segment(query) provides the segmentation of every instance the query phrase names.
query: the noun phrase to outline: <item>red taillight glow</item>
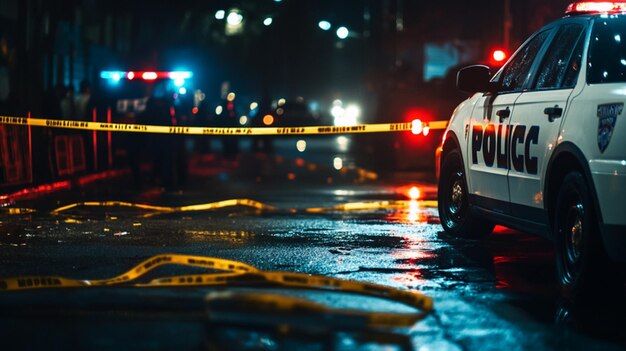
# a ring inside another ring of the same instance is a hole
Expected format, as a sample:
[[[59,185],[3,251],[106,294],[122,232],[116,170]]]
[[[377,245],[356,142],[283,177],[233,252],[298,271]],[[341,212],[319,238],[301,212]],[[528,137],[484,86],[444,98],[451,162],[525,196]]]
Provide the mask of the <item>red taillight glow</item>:
[[[626,12],[626,2],[576,2],[569,5],[566,10],[566,14],[581,13],[622,13]]]

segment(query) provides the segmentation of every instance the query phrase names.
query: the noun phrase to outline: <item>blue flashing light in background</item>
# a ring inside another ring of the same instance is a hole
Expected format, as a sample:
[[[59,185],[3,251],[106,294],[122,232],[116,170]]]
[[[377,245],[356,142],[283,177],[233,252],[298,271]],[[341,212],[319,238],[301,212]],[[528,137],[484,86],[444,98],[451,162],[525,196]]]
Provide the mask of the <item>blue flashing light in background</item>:
[[[174,79],[174,85],[178,87],[183,87],[185,83],[185,80],[181,78],[178,78]]]
[[[318,23],[319,28],[325,31],[332,29],[330,28],[332,27],[330,22],[323,20]]]
[[[192,77],[193,75],[193,73],[189,71],[173,71],[169,73],[169,77],[172,79],[188,79]]]
[[[179,90],[179,92],[181,95],[185,95],[187,93],[187,89],[185,87],[181,87]]]
[[[126,77],[126,72],[118,71],[103,71],[100,73],[100,77],[104,79],[111,79],[117,82],[118,81],[122,79],[122,77]]]

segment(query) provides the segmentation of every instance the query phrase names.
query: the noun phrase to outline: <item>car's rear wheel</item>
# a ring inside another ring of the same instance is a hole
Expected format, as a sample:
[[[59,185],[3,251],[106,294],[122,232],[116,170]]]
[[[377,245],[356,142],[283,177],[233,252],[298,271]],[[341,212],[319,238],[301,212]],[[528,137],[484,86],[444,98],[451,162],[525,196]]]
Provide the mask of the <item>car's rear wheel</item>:
[[[467,183],[461,155],[459,150],[455,149],[446,154],[442,164],[440,176],[438,184],[438,206],[441,223],[445,231],[455,236],[474,239],[481,239],[487,237],[493,230],[494,224],[481,218],[477,218],[470,210],[467,187]]]
[[[581,172],[573,171],[566,175],[560,187],[556,202],[554,228],[554,236],[556,240],[557,271],[559,281],[565,296],[574,300],[588,296],[595,291],[605,290],[609,286],[616,286],[619,280],[617,276],[612,276],[612,268],[604,249],[599,230],[598,223],[589,188]]]

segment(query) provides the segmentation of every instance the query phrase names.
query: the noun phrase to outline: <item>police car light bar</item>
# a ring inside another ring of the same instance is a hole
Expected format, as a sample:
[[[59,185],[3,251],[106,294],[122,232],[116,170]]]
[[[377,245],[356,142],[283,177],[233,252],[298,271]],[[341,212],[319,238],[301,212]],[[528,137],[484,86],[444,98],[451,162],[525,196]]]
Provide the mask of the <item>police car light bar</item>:
[[[103,79],[109,79],[117,81],[124,79],[132,80],[136,78],[140,78],[147,81],[150,81],[158,79],[170,79],[174,80],[181,79],[188,79],[192,77],[193,73],[189,71],[162,71],[158,72],[152,71],[131,71],[127,72],[123,71],[101,71],[99,76]]]
[[[589,13],[604,13],[608,14],[621,13],[626,13],[626,2],[576,2],[569,5],[566,10],[566,14]]]

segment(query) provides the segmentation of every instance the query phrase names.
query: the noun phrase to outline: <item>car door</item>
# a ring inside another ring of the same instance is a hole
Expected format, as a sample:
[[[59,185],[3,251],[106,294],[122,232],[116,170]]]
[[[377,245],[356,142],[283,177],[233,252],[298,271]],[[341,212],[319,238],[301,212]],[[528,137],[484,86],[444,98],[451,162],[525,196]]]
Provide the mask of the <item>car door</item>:
[[[509,120],[515,113],[515,103],[520,96],[527,83],[535,58],[543,46],[551,31],[547,29],[538,33],[528,40],[496,76],[492,79],[499,86],[498,93],[487,93],[479,99],[474,110],[470,121],[468,143],[468,184],[470,188],[470,201],[476,205],[501,213],[510,213],[508,180],[507,180],[509,164],[508,157]]]
[[[523,92],[515,102],[515,114],[510,118],[511,141],[510,157],[511,163],[508,177],[512,210],[515,216],[536,221],[545,220],[543,213],[543,185],[542,180],[552,152],[556,144],[563,118],[568,106],[568,101],[575,88],[581,64],[586,25],[579,20],[572,23],[565,23],[558,28],[527,90]]]

